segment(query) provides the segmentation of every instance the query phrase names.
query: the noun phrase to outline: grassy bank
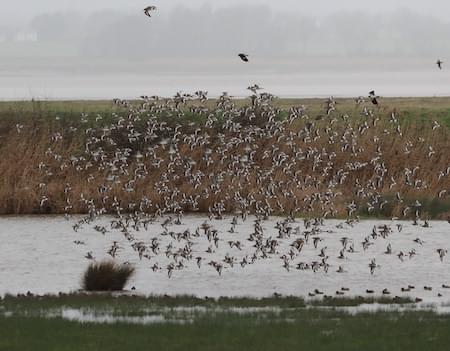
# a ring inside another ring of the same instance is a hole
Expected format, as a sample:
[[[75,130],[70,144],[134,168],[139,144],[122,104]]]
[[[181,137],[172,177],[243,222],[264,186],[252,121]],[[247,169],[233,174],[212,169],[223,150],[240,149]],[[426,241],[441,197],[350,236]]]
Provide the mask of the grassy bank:
[[[37,100],[35,101],[0,101],[0,112],[1,120],[7,119],[10,120],[22,121],[26,117],[33,115],[42,117],[69,116],[72,118],[78,119],[81,113],[107,115],[121,110],[110,100],[97,100],[41,101]],[[437,120],[450,127],[450,97],[438,97],[408,98],[401,97],[397,98],[383,98],[381,101],[381,109],[385,111],[396,111],[403,115],[403,117],[411,122]],[[286,110],[293,106],[305,105],[308,111],[311,115],[321,115],[324,111],[324,99],[316,98],[305,98],[303,99],[285,98],[274,100],[274,106],[281,108]],[[336,101],[338,110],[343,113],[351,114],[357,110],[354,99],[350,98],[337,98]],[[236,104],[243,106],[249,103],[246,99],[236,100]],[[213,107],[217,100],[212,99],[207,102],[206,106]]]
[[[450,340],[448,330],[450,323],[449,318],[428,314],[409,313],[398,316],[386,314],[353,317],[322,312],[318,314],[307,313],[299,318],[287,321],[258,321],[257,316],[245,317],[225,315],[214,318],[207,318],[185,326],[156,324],[145,326],[128,325],[120,323],[113,325],[84,324],[56,319],[47,319],[16,317],[0,318],[0,349],[12,351],[65,350],[97,350],[101,349],[118,350],[147,348],[153,350],[281,350],[293,349],[302,350],[383,350],[405,349],[412,350],[445,350]]]
[[[44,309],[50,309],[66,307],[95,309],[99,311],[111,309],[118,313],[141,314],[148,309],[162,307],[170,308],[179,306],[213,308],[262,308],[266,307],[283,308],[301,308],[309,306],[326,306],[330,307],[345,306],[355,306],[363,304],[410,304],[414,301],[407,297],[398,298],[392,297],[328,297],[306,300],[301,297],[291,296],[256,298],[241,297],[229,298],[225,297],[217,298],[203,298],[192,296],[150,296],[128,295],[124,294],[114,295],[110,293],[92,294],[63,294],[59,296],[50,295],[38,296],[13,296],[7,295],[0,300],[0,309],[21,313],[25,311],[29,313],[38,312]]]
[[[333,199],[333,206],[325,207],[317,203],[297,209],[295,214],[305,216],[322,215],[327,212],[336,217],[344,217],[349,203],[355,200],[358,205],[357,215],[379,217],[399,216],[405,207],[420,198],[422,215],[428,218],[446,218],[450,213],[449,192],[437,196],[442,189],[450,189],[450,177],[438,177],[449,167],[450,141],[450,98],[382,98],[380,107],[357,105],[353,99],[336,99],[335,110],[328,113],[323,99],[276,99],[270,104],[277,121],[286,121],[293,107],[305,106],[303,117],[283,125],[285,135],[252,139],[258,149],[250,175],[237,177],[226,176],[220,185],[227,192],[205,197],[204,193],[214,182],[211,177],[195,189],[182,175],[183,169],[172,182],[180,193],[175,201],[182,202],[182,194],[186,197],[200,195],[198,210],[204,212],[222,200],[221,195],[232,197],[237,193],[246,196],[257,193],[260,188],[257,178],[272,166],[262,154],[264,150],[278,149],[292,159],[295,153],[287,147],[285,139],[297,135],[294,146],[301,150],[311,150],[315,158],[321,152],[320,159],[306,159],[296,162],[287,174],[283,165],[270,174],[270,181],[278,185],[279,202],[272,200],[273,214],[284,214],[295,209],[292,195],[302,203],[312,202],[312,196],[328,196],[330,183],[339,196]],[[79,198],[93,199],[96,204],[101,201],[97,189],[105,184],[106,172],[92,156],[85,153],[85,144],[88,137],[99,139],[104,131],[119,120],[140,117],[133,128],[140,133],[145,133],[145,122],[149,115],[148,111],[140,112],[140,102],[135,101],[126,106],[114,104],[110,101],[34,101],[30,102],[0,102],[0,150],[3,156],[0,162],[0,214],[37,214],[64,213],[68,202],[63,190],[69,183],[73,193],[69,213],[86,213],[89,207]],[[169,115],[167,111],[155,114],[156,121],[166,123],[169,129],[149,142],[128,142],[126,132],[112,136],[118,147],[132,150],[126,166],[130,172],[137,172],[134,154],[173,136],[175,125],[181,124],[181,136],[207,135],[209,143],[192,149],[178,137],[178,149],[181,159],[192,159],[196,164],[193,171],[203,174],[219,174],[242,155],[244,146],[238,144],[227,151],[228,161],[219,165],[221,144],[217,139],[220,132],[232,141],[236,134],[245,135],[248,131],[239,114],[249,109],[250,100],[234,100],[238,113],[234,120],[242,125],[239,133],[225,131],[217,124],[213,128],[205,127],[208,115],[214,114],[219,119],[223,117],[223,111],[216,109],[217,100],[210,100],[205,103],[189,102],[182,108],[184,115],[180,118]],[[125,192],[121,186],[113,185],[108,194],[109,199],[102,204],[106,211],[112,212],[112,200],[115,196],[124,203],[138,203],[143,198],[149,199],[155,206],[174,194],[158,190],[163,176],[170,163],[169,149],[161,147],[153,157],[163,160],[155,165],[149,162],[145,165],[150,179],[136,181],[133,192]],[[369,191],[381,166],[388,170],[383,183],[378,184],[375,192]],[[413,185],[401,184],[406,169],[414,170]],[[205,150],[213,148],[214,165],[203,160]],[[280,194],[287,183],[297,183],[290,196]],[[101,143],[96,142],[109,159],[115,151]],[[73,156],[85,158],[88,165],[70,161]],[[237,205],[227,200],[226,210],[235,211]],[[249,123],[265,126],[265,121],[259,117]],[[183,212],[192,211],[192,206],[182,205]],[[127,183],[131,178],[120,177],[121,185]],[[264,196],[255,196],[256,202],[265,202]],[[331,163],[327,165],[326,159],[331,154],[335,155]],[[398,121],[392,124],[391,117],[394,112]],[[400,193],[404,200],[396,201],[396,193]],[[368,116],[362,114],[363,108],[371,111]],[[364,195],[354,196],[361,189],[365,189]],[[201,107],[207,111],[199,112],[192,107]],[[393,177],[398,181],[395,185],[390,184]],[[366,203],[376,201],[374,208]],[[298,179],[292,176],[296,172],[300,175]],[[441,126],[433,130],[435,122]],[[42,206],[42,198],[49,198]],[[165,104],[163,99],[157,110]]]
[[[340,309],[304,308],[301,298],[295,304],[282,298],[266,299],[262,305],[260,300],[242,299],[226,300],[211,302],[187,297],[171,298],[113,298],[105,296],[67,296],[62,298],[7,298],[0,303],[0,350],[96,350],[100,349],[117,350],[146,348],[158,350],[270,350],[303,349],[326,350],[389,350],[406,348],[410,350],[433,350],[444,349],[449,341],[450,316],[428,312],[382,312],[351,315]],[[102,323],[91,321],[70,320],[70,314],[61,314],[62,309],[100,318],[106,315],[117,318],[116,322]],[[139,322],[139,316],[153,316],[154,322],[143,324]],[[344,299],[346,305],[354,305],[355,301]],[[126,315],[130,320],[119,319]]]

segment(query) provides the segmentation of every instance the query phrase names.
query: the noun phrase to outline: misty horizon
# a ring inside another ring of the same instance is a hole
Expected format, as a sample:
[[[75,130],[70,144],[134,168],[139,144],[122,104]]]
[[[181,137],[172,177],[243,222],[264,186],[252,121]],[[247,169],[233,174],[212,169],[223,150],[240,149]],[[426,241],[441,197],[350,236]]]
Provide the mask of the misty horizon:
[[[447,64],[450,53],[450,21],[439,16],[436,8],[424,8],[423,3],[395,1],[391,7],[386,0],[380,0],[376,9],[353,0],[328,4],[323,13],[319,11],[326,0],[319,0],[307,4],[286,0],[276,5],[268,0],[237,2],[195,0],[185,3],[153,1],[157,8],[150,19],[141,11],[148,2],[137,0],[128,2],[96,0],[89,4],[84,0],[78,2],[43,0],[38,5],[31,0],[19,17],[11,15],[9,21],[0,23],[0,99],[46,98],[50,99],[134,97],[142,94],[170,96],[180,90],[192,92],[201,88],[216,96],[225,90],[238,97],[247,94],[246,87],[254,83],[260,84],[270,92],[282,96],[358,96],[376,88],[385,96],[423,96],[450,95],[447,83],[450,78]],[[249,54],[250,63],[243,63],[237,55],[240,51]],[[444,60],[443,70],[437,70],[437,58]],[[7,11],[0,15],[14,10],[15,4],[8,4]],[[450,7],[442,2],[442,9]]]
[[[85,57],[111,59],[169,58],[177,56],[213,59],[224,57],[243,51],[259,57],[273,58],[324,57],[371,57],[375,56],[392,57],[430,57],[434,59],[450,54],[450,22],[406,9],[381,14],[372,14],[359,11],[338,11],[323,18],[272,10],[268,5],[235,5],[216,9],[208,5],[196,9],[182,6],[163,12],[158,10],[150,20],[139,11],[135,12],[114,10],[98,11],[89,14],[78,12],[52,12],[36,15],[23,26],[0,25],[0,41],[7,50],[1,50],[0,57]]]

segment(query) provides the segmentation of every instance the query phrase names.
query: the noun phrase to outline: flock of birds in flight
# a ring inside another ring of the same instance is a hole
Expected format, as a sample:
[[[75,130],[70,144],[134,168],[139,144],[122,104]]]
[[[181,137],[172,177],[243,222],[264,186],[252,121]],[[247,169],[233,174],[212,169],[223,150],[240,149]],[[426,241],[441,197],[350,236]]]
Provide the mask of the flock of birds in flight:
[[[223,270],[255,264],[261,260],[278,257],[284,269],[327,273],[331,266],[328,260],[331,254],[343,263],[333,267],[336,273],[346,273],[345,263],[351,255],[362,250],[369,253],[375,241],[386,240],[386,253],[401,261],[415,257],[425,241],[420,238],[414,240],[415,248],[393,249],[389,239],[402,231],[402,224],[375,226],[359,244],[344,235],[340,240],[341,246],[337,255],[327,251],[326,242],[332,231],[324,229],[324,220],[339,213],[339,204],[349,193],[353,198],[345,200],[346,219],[337,229],[355,225],[359,222],[358,211],[362,202],[368,213],[382,210],[388,203],[400,206],[403,219],[412,219],[415,226],[430,227],[427,218],[422,218],[422,204],[417,200],[408,202],[398,189],[427,191],[429,171],[406,156],[404,168],[399,172],[383,156],[394,140],[398,141],[404,156],[427,153],[427,158],[432,160],[437,151],[422,137],[415,140],[406,139],[399,117],[395,111],[390,113],[386,129],[381,131],[376,127],[380,120],[379,97],[372,90],[368,95],[369,106],[365,97],[355,98],[355,105],[361,112],[356,126],[348,115],[340,115],[332,97],[326,100],[323,117],[313,119],[305,106],[293,106],[282,119],[283,111],[273,105],[274,97],[255,84],[247,88],[252,93],[249,106],[241,106],[225,92],[212,103],[205,90],[191,94],[178,93],[172,98],[142,96],[138,104],[115,98],[114,103],[122,113],[115,113],[111,122],[103,123],[100,114],[94,118],[102,126],[90,127],[88,115],[81,115],[81,125],[86,139],[83,153],[65,155],[60,146],[66,138],[72,138],[80,126],[52,134],[52,143],[39,167],[43,179],[39,185],[41,209],[50,204],[51,196],[45,192],[51,180],[72,171],[97,189],[94,193],[81,189],[77,195],[68,182],[63,189],[65,215],[70,218],[74,202],[80,201],[89,214],[72,225],[75,231],[92,224],[95,231],[105,235],[112,230],[120,231],[140,260],[149,260],[153,271],[166,270],[168,277],[193,263],[200,268],[206,265],[221,275]],[[210,220],[221,220],[229,212],[233,213],[226,234],[207,220],[194,229],[176,230],[174,226],[183,226],[183,213],[206,210]],[[450,192],[450,164],[436,171],[432,178],[442,186],[436,196],[442,198]],[[161,220],[161,232],[148,240],[136,239],[136,234]],[[287,217],[275,223],[276,236],[266,234],[265,221],[276,213]],[[253,214],[252,232],[244,237],[236,228]],[[317,259],[309,261],[302,260],[302,250],[306,247],[317,249]],[[115,214],[108,227],[92,223],[109,212]],[[114,258],[119,257],[122,247],[115,240],[106,252]],[[375,258],[369,258],[367,264],[368,274],[375,274],[380,267]],[[448,249],[434,248],[437,260],[444,261]],[[387,188],[396,194],[394,199],[386,199],[382,193]],[[438,133],[441,126],[435,120],[430,127],[431,133]],[[149,18],[157,7],[149,6],[143,10]],[[310,214],[301,225],[296,218],[300,214]],[[200,240],[208,247],[202,253],[198,249]],[[201,122],[189,121],[191,115],[200,116]],[[225,249],[225,257],[216,258],[218,252]],[[248,55],[241,53],[239,57],[248,63]],[[96,260],[91,250],[85,258]],[[84,245],[84,241],[76,240],[75,244]],[[437,60],[441,70],[443,61]],[[322,293],[317,291],[310,296]]]

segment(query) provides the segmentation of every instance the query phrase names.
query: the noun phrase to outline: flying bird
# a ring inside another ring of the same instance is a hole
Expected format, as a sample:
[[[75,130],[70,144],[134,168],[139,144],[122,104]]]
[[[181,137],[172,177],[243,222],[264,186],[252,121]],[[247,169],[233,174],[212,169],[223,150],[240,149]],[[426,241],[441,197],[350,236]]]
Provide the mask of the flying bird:
[[[151,17],[151,11],[155,11],[157,9],[156,6],[148,6],[142,10],[144,11],[144,12],[146,16]]]
[[[443,69],[442,68],[443,60],[442,62],[439,58],[436,63],[439,69]]]
[[[242,59],[245,63],[246,62],[250,61],[248,59],[248,55],[243,53],[241,53],[237,55],[241,58],[241,61]]]
[[[375,95],[375,91],[373,90],[369,92],[369,96],[368,96],[372,103],[372,104],[377,105],[378,105],[378,101],[377,98],[379,98],[379,97]]]

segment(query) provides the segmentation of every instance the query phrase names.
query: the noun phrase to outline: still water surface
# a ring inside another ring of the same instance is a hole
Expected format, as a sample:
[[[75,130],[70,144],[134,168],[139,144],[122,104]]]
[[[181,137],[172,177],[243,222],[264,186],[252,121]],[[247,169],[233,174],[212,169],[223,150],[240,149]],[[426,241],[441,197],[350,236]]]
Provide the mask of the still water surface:
[[[450,225],[444,221],[432,221],[430,228],[414,226],[409,222],[376,221],[372,220],[362,221],[352,227],[345,224],[341,227],[339,220],[327,220],[319,235],[322,240],[315,249],[311,239],[298,256],[293,259],[289,273],[284,267],[280,256],[288,253],[291,248],[290,244],[302,234],[279,240],[280,244],[276,253],[265,259],[259,259],[253,264],[242,268],[238,262],[232,268],[223,262],[224,268],[221,276],[207,263],[213,260],[221,262],[227,253],[238,261],[254,252],[253,242],[247,240],[254,227],[254,217],[236,225],[236,233],[229,233],[231,218],[209,222],[218,230],[219,246],[213,253],[205,253],[210,244],[204,235],[193,239],[193,260],[184,263],[186,267],[182,270],[175,270],[169,280],[166,267],[174,259],[167,259],[164,248],[172,242],[174,252],[185,245],[184,241],[179,242],[168,235],[160,235],[163,231],[160,220],[150,225],[148,229],[133,233],[137,239],[149,245],[155,236],[160,243],[161,252],[141,261],[121,233],[110,231],[105,236],[91,228],[87,227],[75,233],[72,229],[75,219],[68,221],[60,217],[0,217],[0,293],[53,293],[74,291],[80,288],[80,279],[89,262],[84,256],[89,250],[97,260],[110,257],[106,253],[114,240],[119,241],[118,262],[129,262],[136,265],[137,273],[127,288],[136,287],[136,292],[144,294],[192,294],[200,296],[269,296],[276,293],[305,296],[316,288],[331,296],[342,287],[350,288],[348,295],[365,294],[366,289],[373,289],[378,296],[384,288],[388,288],[392,295],[420,297],[427,301],[450,302],[450,289],[442,288],[443,284],[450,285],[450,255],[440,260],[436,249],[450,249]],[[327,274],[322,269],[316,273],[294,269],[299,262],[320,261],[319,252],[324,246],[330,267]],[[170,225],[167,230],[178,233],[189,229],[192,233],[207,219],[203,216],[191,215],[184,217],[181,225]],[[373,227],[386,224],[391,227],[392,232],[387,239],[379,238],[372,240],[373,244],[364,252],[361,242],[372,232]],[[275,217],[263,222],[264,239],[277,238],[278,232],[274,225],[282,219]],[[337,258],[342,247],[340,239],[345,236],[354,243],[355,253],[345,253],[345,259]],[[410,258],[406,256],[403,262],[396,255],[401,251],[408,254],[413,248],[417,254]],[[374,257],[379,266],[371,276],[368,265]],[[242,242],[242,251],[228,245],[229,240]],[[299,227],[299,233],[305,232],[302,220],[291,224],[294,228]],[[195,259],[198,255],[203,257],[201,268],[197,267]],[[416,286],[409,293],[401,292],[401,287]],[[392,255],[384,253],[389,242],[392,247]],[[156,262],[162,268],[154,273],[151,268]],[[338,266],[342,266],[346,273],[336,273]],[[106,218],[95,224],[109,225]],[[85,245],[75,245],[76,240],[84,241]],[[404,229],[399,233],[397,226],[400,222]],[[423,245],[413,242],[417,238],[421,238]],[[424,290],[424,286],[432,286],[432,291]]]

